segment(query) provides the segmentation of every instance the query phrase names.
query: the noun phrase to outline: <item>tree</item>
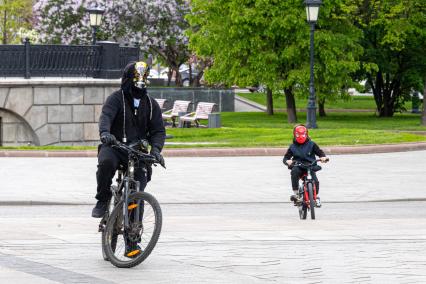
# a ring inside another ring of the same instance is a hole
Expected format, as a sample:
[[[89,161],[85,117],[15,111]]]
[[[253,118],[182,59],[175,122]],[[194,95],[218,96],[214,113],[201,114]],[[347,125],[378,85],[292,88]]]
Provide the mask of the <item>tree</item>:
[[[190,68],[190,85],[194,87],[199,87],[201,84],[201,80],[203,76],[206,69],[212,65],[212,58],[209,57],[205,58],[198,57],[195,53],[193,53],[190,58],[188,62],[189,70]],[[198,74],[194,77],[192,75],[193,71],[193,67]]]
[[[288,121],[292,123],[297,121],[294,94],[306,96],[308,92],[309,78],[309,27],[306,21],[305,7],[302,1],[294,0],[282,1],[244,0],[214,0],[210,1],[194,0],[192,13],[188,18],[192,28],[189,32],[190,40],[190,47],[194,49],[198,55],[214,58],[212,66],[206,72],[206,79],[212,82],[222,82],[227,85],[238,85],[243,86],[261,84],[266,86],[268,97],[268,113],[272,114],[272,94],[284,92],[286,98],[288,113]],[[353,8],[343,0],[333,0],[324,4],[321,11],[321,18],[316,40],[316,78],[318,94],[329,97],[345,92],[345,87],[353,83],[349,75],[358,69],[357,57],[363,49],[356,43],[360,34],[352,24],[348,16]]]
[[[423,94],[423,109],[421,117],[421,125],[422,125],[426,126],[426,75],[424,79]]]
[[[36,2],[33,7],[34,21],[34,25],[33,27],[39,35],[38,42],[49,44],[89,44],[91,41],[91,31],[89,23],[89,18],[85,9],[83,1],[79,0],[42,0]]]
[[[189,2],[185,0],[143,0],[139,1],[123,0],[106,0],[101,3],[105,9],[104,19],[98,33],[98,39],[112,39],[119,42],[130,43],[138,42],[142,51],[156,56],[176,74],[176,84],[181,86],[181,79],[179,71],[179,67],[188,60],[190,54],[187,48],[187,39],[183,32],[188,26],[184,18],[185,14],[189,12]],[[49,43],[78,44],[88,44],[91,40],[91,32],[88,15],[85,9],[94,5],[98,5],[99,1],[89,0],[45,0],[36,2],[34,6],[36,22],[35,28],[40,33],[42,42]]]
[[[30,25],[31,9],[31,0],[0,0],[0,36],[2,44],[6,44],[19,42],[21,39],[19,36],[19,29],[28,27]]]
[[[426,56],[424,47],[426,46],[426,7],[423,0],[357,0],[358,11],[355,19],[356,23],[363,32],[362,44],[365,51],[362,60],[362,67],[361,77],[367,78],[367,82],[373,91],[378,113],[383,117],[393,116],[394,112],[402,110],[404,101],[408,99],[413,90],[420,90],[426,70]]]
[[[224,1],[220,0],[210,1],[192,1],[192,13],[188,18],[192,28],[188,32],[190,39],[190,46],[201,58],[213,58],[213,64],[205,73],[206,80],[212,83],[222,83],[227,86],[238,85],[242,86],[259,85],[266,85],[267,102],[267,114],[273,114],[272,99],[272,94],[283,89],[276,78],[279,73],[279,55],[277,51],[283,46],[277,39],[274,30],[279,29],[278,24],[271,25],[271,18],[278,13],[282,7],[276,3],[268,3],[264,1]]]

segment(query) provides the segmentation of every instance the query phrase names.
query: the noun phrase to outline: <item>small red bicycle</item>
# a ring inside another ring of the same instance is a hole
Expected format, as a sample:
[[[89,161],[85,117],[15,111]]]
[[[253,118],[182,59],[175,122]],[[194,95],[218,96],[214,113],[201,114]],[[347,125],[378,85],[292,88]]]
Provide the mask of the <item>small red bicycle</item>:
[[[317,191],[314,179],[313,179],[311,174],[315,166],[317,171],[322,168],[316,164],[321,159],[318,159],[310,164],[304,164],[300,162],[295,162],[294,165],[302,168],[306,169],[306,173],[301,176],[300,178],[302,182],[299,186],[298,196],[300,201],[296,203],[298,208],[299,214],[300,219],[307,219],[307,212],[310,211],[311,219],[315,219],[315,211],[317,195]],[[329,161],[328,157],[325,162]]]

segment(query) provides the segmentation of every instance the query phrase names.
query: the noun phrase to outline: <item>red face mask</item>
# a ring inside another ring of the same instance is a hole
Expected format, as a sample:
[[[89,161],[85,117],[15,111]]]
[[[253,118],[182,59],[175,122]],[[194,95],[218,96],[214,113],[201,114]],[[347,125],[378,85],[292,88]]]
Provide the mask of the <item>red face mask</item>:
[[[307,139],[308,135],[308,131],[306,127],[304,126],[297,126],[294,131],[294,136],[296,140],[299,144],[304,144]]]

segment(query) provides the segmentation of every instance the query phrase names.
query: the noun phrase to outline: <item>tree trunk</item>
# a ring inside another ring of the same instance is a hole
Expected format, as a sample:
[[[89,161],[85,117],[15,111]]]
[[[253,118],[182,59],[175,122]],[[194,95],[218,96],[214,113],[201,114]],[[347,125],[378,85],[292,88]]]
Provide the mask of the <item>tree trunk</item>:
[[[273,96],[272,91],[271,89],[267,87],[266,89],[266,93],[267,109],[267,113],[268,115],[272,115],[274,114],[273,105]]]
[[[383,106],[381,110],[380,111],[380,116],[383,117],[392,117],[394,113],[395,108],[394,103],[391,97],[391,90],[387,90],[383,89],[382,94],[383,92]]]
[[[3,18],[3,35],[2,44],[7,44],[7,29],[8,31],[7,26],[7,16],[6,7],[5,8]],[[6,6],[7,3],[6,0],[4,4]]]
[[[192,63],[190,62],[188,62],[189,70],[189,82],[188,86],[191,86],[193,83],[192,68]]]
[[[423,109],[421,119],[421,124],[425,126],[426,126],[426,76],[425,79],[424,83],[423,98]]]
[[[284,90],[285,94],[287,110],[288,123],[297,123],[297,117],[295,99],[291,89],[289,88],[288,88]]]
[[[179,67],[178,67],[174,69],[175,73],[175,83],[177,87],[182,87],[183,85],[182,79],[179,69]]]
[[[400,83],[398,78],[394,78],[392,82],[390,82],[390,75],[385,73],[386,81],[384,81],[383,72],[379,71],[376,76],[375,80],[375,84],[372,83],[372,78],[369,78],[368,82],[369,81],[372,88],[374,97],[376,102],[377,110],[380,117],[392,117],[395,111],[395,103],[400,95],[399,91]]]
[[[192,83],[192,86],[195,87],[200,87],[201,83],[200,85],[200,81],[204,73],[204,71],[200,71],[195,77]]]
[[[319,110],[319,115],[320,117],[324,117],[326,116],[325,107],[325,98],[323,99],[318,100]]]
[[[167,76],[168,76],[168,79],[167,86],[170,86],[173,73],[173,70],[170,68],[169,68]]]

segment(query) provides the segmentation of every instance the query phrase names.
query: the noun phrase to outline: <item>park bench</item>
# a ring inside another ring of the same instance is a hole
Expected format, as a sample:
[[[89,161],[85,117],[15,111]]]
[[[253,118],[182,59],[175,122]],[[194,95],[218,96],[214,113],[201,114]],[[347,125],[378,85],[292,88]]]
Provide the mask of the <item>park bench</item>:
[[[162,113],[163,120],[165,120],[166,121],[170,119],[172,122],[172,126],[175,127],[176,127],[176,119],[179,115],[181,113],[187,113],[188,111],[189,106],[191,103],[191,101],[176,100],[175,102],[174,100],[173,108]]]
[[[208,120],[209,118],[209,113],[210,115],[213,111],[213,110],[216,105],[215,103],[203,102],[199,102],[195,111],[188,114],[180,117],[180,125],[184,125],[188,123],[190,127],[191,123],[194,123],[196,127],[200,127],[200,120]]]
[[[168,99],[161,99],[155,98],[156,102],[158,103],[161,110],[164,110],[164,106],[167,100]]]

